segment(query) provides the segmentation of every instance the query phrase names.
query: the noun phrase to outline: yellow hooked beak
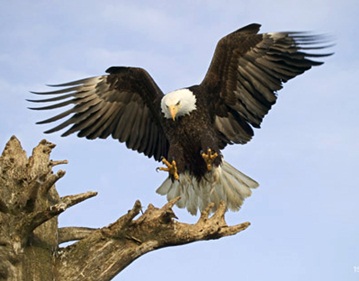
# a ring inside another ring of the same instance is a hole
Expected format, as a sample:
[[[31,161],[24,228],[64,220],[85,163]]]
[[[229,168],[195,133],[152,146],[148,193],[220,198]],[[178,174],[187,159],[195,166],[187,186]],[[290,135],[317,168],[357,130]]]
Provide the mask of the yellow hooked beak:
[[[178,105],[171,105],[173,106],[169,106],[169,111],[171,116],[173,120],[174,121],[178,112]]]

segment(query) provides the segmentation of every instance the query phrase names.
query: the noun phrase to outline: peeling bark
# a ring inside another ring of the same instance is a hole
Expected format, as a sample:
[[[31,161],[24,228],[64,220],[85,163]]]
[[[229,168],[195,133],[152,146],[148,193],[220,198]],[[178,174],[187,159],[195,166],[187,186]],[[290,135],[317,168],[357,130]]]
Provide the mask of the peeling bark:
[[[249,226],[248,222],[232,226],[227,225],[224,218],[226,207],[223,203],[214,214],[210,216],[211,205],[202,213],[197,223],[189,224],[178,222],[172,208],[179,198],[174,199],[161,208],[157,208],[150,204],[145,212],[139,216],[141,209],[141,203],[137,200],[132,209],[108,226],[97,229],[81,227],[71,227],[59,228],[57,216],[70,207],[96,195],[96,192],[87,192],[80,194],[60,197],[55,188],[54,184],[65,175],[65,171],[51,172],[54,166],[67,163],[67,161],[50,161],[50,154],[55,145],[45,140],[41,141],[38,146],[34,148],[32,155],[28,158],[16,137],[12,137],[7,144],[0,158],[0,280],[94,280],[101,281],[110,280],[137,258],[148,252],[165,247],[185,244],[201,240],[218,239],[222,237],[236,234]],[[59,244],[70,241],[76,241],[67,247],[61,248]]]

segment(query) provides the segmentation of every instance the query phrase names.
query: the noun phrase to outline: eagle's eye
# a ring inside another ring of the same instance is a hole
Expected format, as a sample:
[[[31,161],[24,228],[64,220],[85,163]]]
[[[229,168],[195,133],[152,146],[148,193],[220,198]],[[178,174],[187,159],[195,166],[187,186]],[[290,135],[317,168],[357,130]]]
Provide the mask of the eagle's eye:
[[[176,104],[177,107],[180,103],[180,102],[179,100]]]

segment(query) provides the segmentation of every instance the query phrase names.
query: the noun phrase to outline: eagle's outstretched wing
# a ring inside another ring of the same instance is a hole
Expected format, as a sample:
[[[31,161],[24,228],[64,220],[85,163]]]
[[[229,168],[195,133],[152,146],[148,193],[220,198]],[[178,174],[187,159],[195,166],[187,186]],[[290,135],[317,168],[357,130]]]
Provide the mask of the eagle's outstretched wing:
[[[168,149],[168,142],[163,131],[160,121],[160,103],[163,93],[148,73],[143,68],[125,67],[111,67],[106,71],[109,75],[88,78],[54,86],[63,88],[59,90],[44,92],[32,92],[39,95],[55,95],[55,97],[37,100],[28,100],[37,103],[52,103],[51,105],[30,108],[36,110],[47,110],[73,105],[69,109],[53,117],[37,123],[38,124],[50,123],[72,115],[57,126],[44,133],[51,133],[72,125],[62,136],[66,136],[77,131],[79,137],[85,137],[89,139],[112,137],[126,143],[127,147],[159,160],[162,156],[167,157]]]
[[[312,60],[312,58],[324,57],[332,54],[314,53],[307,53],[307,51],[318,50],[328,47],[325,36],[318,36],[300,32],[285,32],[258,34],[260,24],[251,24],[236,31],[224,37],[218,42],[212,61],[205,77],[200,85],[202,92],[208,94],[207,100],[210,101],[208,107],[213,114],[212,118],[217,131],[220,136],[222,148],[229,143],[247,143],[253,135],[252,127],[259,128],[263,118],[268,112],[276,101],[276,91],[280,90],[284,83],[314,66],[322,64],[322,62]]]

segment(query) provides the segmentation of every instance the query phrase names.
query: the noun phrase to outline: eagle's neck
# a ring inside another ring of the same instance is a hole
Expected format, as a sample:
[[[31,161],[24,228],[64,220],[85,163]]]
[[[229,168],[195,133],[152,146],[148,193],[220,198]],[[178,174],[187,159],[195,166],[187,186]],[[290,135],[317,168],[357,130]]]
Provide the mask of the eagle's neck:
[[[161,104],[162,113],[164,113],[165,118],[176,120],[176,118],[186,115],[190,114],[194,110],[196,110],[196,98],[192,91],[188,89],[181,89],[169,93],[165,95],[162,99]]]

